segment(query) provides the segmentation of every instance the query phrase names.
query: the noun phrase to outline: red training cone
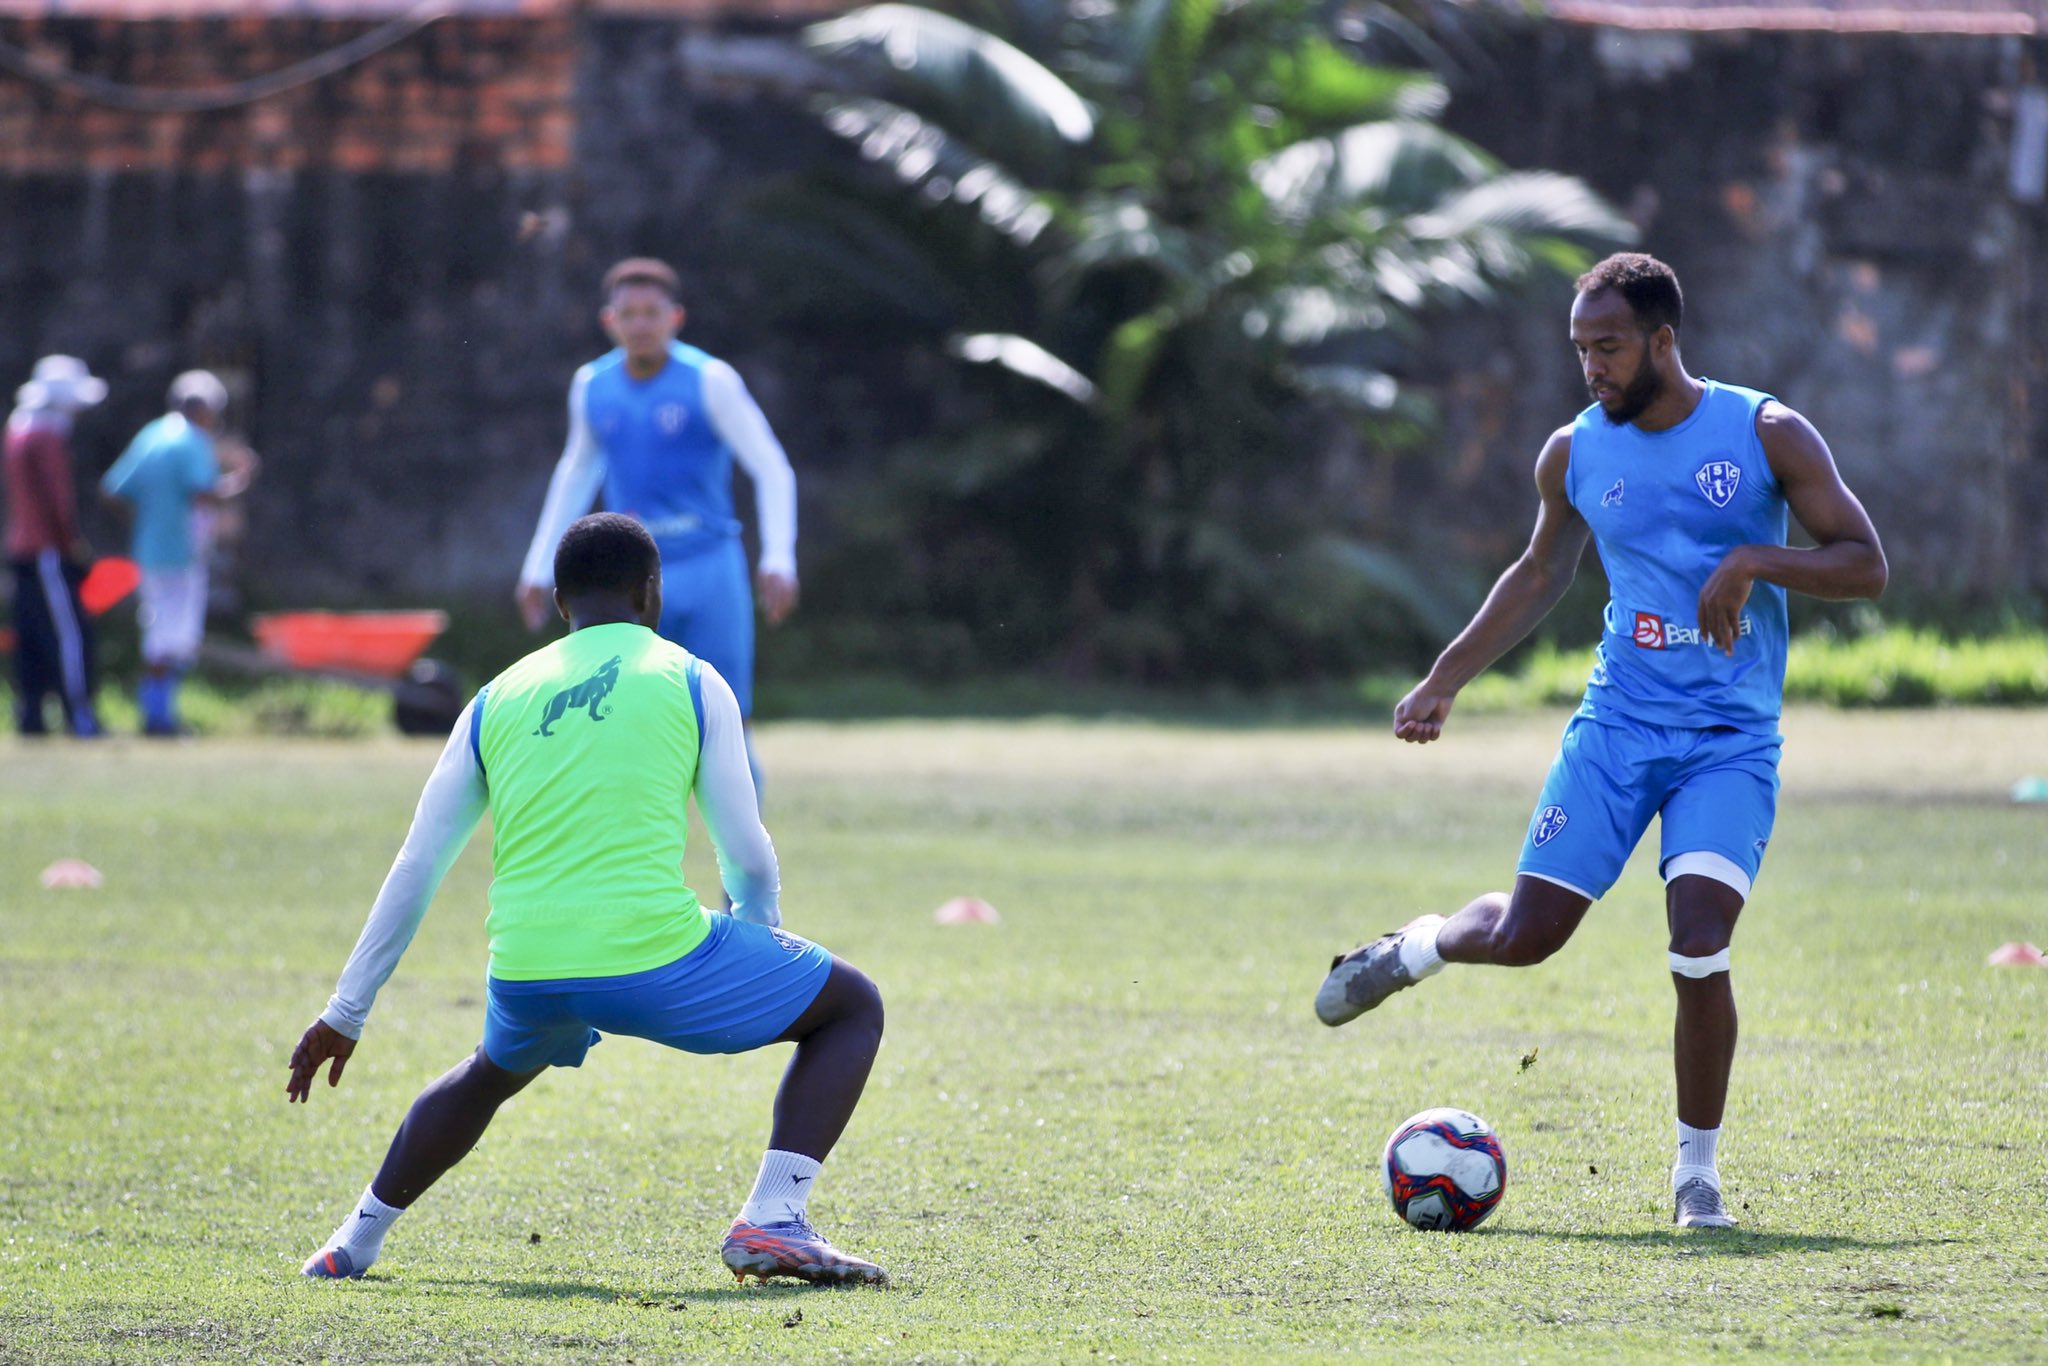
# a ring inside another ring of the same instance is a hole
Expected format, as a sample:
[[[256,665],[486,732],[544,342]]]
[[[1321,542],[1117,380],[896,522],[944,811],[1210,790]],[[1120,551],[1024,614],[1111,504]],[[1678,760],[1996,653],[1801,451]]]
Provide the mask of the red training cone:
[[[941,924],[999,923],[1001,918],[995,908],[987,902],[978,898],[962,896],[951,899],[937,908],[934,914],[935,922]]]

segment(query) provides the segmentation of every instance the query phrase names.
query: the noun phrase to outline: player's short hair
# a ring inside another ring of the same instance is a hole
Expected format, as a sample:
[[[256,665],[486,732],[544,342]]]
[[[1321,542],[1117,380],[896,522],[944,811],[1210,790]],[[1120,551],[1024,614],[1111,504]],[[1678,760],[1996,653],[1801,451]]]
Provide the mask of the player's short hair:
[[[632,257],[617,262],[605,274],[602,287],[605,300],[609,302],[620,288],[629,285],[649,285],[661,289],[672,303],[679,300],[680,284],[678,275],[666,262],[650,257]]]
[[[1610,255],[1579,277],[1575,286],[1581,295],[1614,289],[1628,302],[1642,330],[1650,334],[1668,324],[1676,331],[1681,323],[1683,308],[1682,292],[1674,271],[1667,264],[1648,254],[1625,252]]]
[[[638,521],[621,514],[603,511],[580,518],[563,534],[554,558],[556,589],[565,599],[596,593],[628,593],[649,577],[660,573],[660,555],[652,536]]]

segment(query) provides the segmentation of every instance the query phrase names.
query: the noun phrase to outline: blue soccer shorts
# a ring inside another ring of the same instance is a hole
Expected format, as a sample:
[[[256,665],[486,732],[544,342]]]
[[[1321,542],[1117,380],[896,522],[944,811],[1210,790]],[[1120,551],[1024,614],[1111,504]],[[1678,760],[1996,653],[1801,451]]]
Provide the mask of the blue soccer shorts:
[[[1568,724],[1530,824],[1517,871],[1554,882],[1597,900],[1610,889],[1654,816],[1661,816],[1659,873],[1670,877],[1672,861],[1687,854],[1719,857],[1688,861],[1685,872],[1697,865],[1725,868],[1719,876],[1748,897],[1774,826],[1782,737],[1724,728],[1696,729],[1576,716]]]
[[[575,1067],[604,1032],[639,1037],[695,1054],[744,1053],[775,1041],[801,1016],[822,989],[831,970],[832,956],[818,945],[786,931],[714,913],[707,938],[682,958],[662,967],[622,976],[532,981],[487,980],[487,1012],[482,1044],[486,1057],[506,1071],[527,1072],[544,1066]]]
[[[743,719],[751,716],[755,647],[754,603],[744,548],[738,537],[725,537],[685,550],[662,547],[663,607],[656,632],[711,665],[733,690]]]

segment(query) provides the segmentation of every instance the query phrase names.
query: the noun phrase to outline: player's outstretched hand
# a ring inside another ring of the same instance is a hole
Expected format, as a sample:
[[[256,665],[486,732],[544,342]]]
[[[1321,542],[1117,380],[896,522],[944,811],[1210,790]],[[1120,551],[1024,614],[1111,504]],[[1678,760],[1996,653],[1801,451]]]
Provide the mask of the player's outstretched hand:
[[[1740,631],[1742,613],[1754,582],[1743,548],[1738,546],[1723,558],[1703,587],[1698,604],[1699,624],[1707,640],[1715,647],[1732,657]]]
[[[330,1087],[337,1086],[346,1062],[352,1054],[356,1041],[338,1032],[321,1020],[316,1020],[303,1034],[290,1059],[290,1076],[287,1088],[288,1103],[307,1101],[314,1078],[323,1062],[332,1061],[328,1079]]]
[[[760,571],[756,577],[756,595],[766,619],[771,626],[780,625],[797,607],[799,592],[797,580],[794,576],[770,571]]]
[[[1456,693],[1438,688],[1426,680],[1400,701],[1394,711],[1394,734],[1401,740],[1413,743],[1427,743],[1440,737],[1453,705]]]
[[[546,622],[552,603],[552,595],[549,589],[540,585],[521,582],[515,591],[515,600],[528,631],[539,631]]]

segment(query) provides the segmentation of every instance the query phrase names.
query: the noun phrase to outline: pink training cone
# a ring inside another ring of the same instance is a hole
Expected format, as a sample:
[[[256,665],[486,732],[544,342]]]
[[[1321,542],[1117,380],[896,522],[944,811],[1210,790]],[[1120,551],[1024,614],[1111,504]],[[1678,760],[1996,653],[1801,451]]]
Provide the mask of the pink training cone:
[[[962,896],[950,899],[938,907],[934,913],[935,922],[941,924],[992,924],[1000,922],[1001,916],[991,904],[978,898]]]
[[[100,888],[103,884],[103,875],[90,864],[76,858],[64,858],[51,864],[40,874],[40,885],[46,889],[71,888]]]
[[[2015,941],[2007,943],[1992,952],[1987,959],[1987,966],[2048,966],[2048,954],[2033,944]]]

